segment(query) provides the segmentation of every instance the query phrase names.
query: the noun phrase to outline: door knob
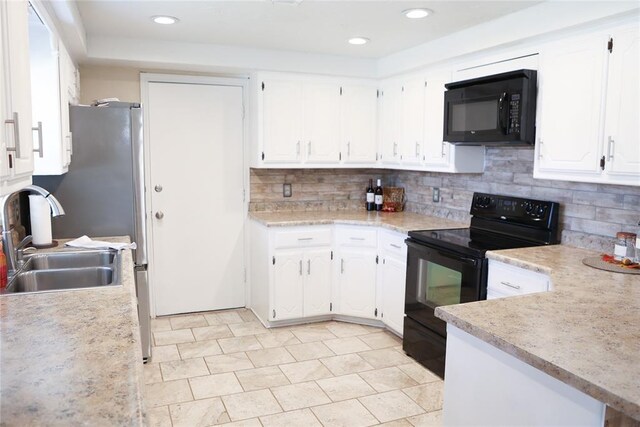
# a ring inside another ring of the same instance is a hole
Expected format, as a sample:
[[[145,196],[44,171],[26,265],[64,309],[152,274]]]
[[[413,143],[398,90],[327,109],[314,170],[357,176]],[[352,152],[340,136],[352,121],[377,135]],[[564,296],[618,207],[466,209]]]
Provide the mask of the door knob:
[[[160,192],[162,192],[163,188],[161,185],[156,185],[154,188],[155,191],[159,193]]]
[[[162,219],[164,217],[164,213],[160,211],[159,211],[155,213],[155,217],[158,219]]]

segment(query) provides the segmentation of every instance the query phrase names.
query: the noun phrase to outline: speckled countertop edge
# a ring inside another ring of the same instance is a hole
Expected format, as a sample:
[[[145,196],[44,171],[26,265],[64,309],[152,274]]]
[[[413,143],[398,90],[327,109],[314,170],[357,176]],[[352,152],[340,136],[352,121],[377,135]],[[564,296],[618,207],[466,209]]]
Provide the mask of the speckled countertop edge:
[[[581,260],[586,257],[597,255],[597,252],[561,245],[527,248],[487,252],[487,258],[551,276],[553,290],[549,292],[437,308],[436,316],[563,382],[636,419],[640,419],[640,369],[636,359],[640,351],[640,319],[636,316],[640,309],[640,277],[606,272],[583,266]],[[521,325],[528,325],[529,330],[524,331],[513,324],[515,319],[520,319]],[[545,319],[530,320],[537,314]]]
[[[122,257],[121,286],[41,293],[0,296],[1,341],[0,354],[0,425],[122,425],[141,426],[147,424],[143,395],[144,380],[132,255],[130,250],[125,250]],[[61,240],[58,247],[38,252],[77,250],[63,247],[65,240]],[[129,242],[129,237],[96,238],[113,242]]]

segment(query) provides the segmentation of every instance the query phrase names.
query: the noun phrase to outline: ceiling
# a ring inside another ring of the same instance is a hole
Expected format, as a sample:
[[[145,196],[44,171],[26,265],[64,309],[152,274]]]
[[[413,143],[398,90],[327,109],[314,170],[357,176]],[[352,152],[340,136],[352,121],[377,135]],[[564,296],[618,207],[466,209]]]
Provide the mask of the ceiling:
[[[76,0],[88,38],[97,36],[160,40],[292,51],[322,54],[343,55],[362,58],[380,58],[537,4],[542,1],[397,1],[305,0],[296,5],[281,3],[274,0],[196,1],[170,1]],[[408,19],[400,12],[413,7],[425,7],[435,12],[431,17],[414,20]],[[180,19],[179,23],[172,25],[153,24],[150,17],[155,15],[170,15]],[[346,40],[355,36],[367,37],[372,41],[364,46],[350,46]]]

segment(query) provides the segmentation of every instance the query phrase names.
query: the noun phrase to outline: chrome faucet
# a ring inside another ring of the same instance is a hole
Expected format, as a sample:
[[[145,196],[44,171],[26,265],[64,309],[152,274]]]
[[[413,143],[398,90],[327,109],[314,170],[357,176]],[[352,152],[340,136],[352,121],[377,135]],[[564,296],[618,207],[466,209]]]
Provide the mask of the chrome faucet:
[[[12,235],[12,229],[9,216],[9,201],[22,192],[31,192],[42,195],[50,205],[53,217],[64,215],[65,211],[57,199],[53,195],[43,188],[35,185],[28,185],[28,186],[4,196],[0,200],[0,211],[2,215],[1,221],[2,229],[2,239],[4,252],[7,260],[7,269],[10,274],[15,272],[17,264],[17,250],[21,245],[17,248],[14,247]],[[26,244],[29,241],[25,238],[22,243]]]

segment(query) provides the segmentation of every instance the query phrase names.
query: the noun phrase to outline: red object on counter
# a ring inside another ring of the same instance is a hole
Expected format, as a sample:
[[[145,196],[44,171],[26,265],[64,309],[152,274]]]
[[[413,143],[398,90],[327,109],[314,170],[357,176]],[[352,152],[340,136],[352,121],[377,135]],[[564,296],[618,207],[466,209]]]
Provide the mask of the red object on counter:
[[[7,285],[7,269],[6,256],[5,256],[3,248],[2,243],[0,243],[0,288],[5,288]]]

